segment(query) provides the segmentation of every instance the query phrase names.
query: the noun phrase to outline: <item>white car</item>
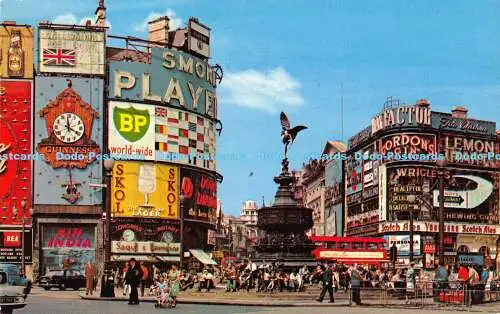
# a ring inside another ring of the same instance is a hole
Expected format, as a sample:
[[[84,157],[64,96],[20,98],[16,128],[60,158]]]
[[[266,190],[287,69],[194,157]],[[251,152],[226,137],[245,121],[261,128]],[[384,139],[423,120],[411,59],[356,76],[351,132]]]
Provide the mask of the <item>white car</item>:
[[[21,277],[20,273],[19,266],[14,264],[1,264],[0,266],[0,313],[4,314],[12,313],[16,309],[23,308],[26,304],[25,300],[31,289],[31,282],[25,278]]]

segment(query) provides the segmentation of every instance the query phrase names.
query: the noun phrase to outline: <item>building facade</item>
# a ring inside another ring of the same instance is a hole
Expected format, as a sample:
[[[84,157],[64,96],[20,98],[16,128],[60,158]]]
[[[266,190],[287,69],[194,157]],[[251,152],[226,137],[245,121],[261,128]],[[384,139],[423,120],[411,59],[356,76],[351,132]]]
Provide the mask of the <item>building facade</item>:
[[[451,113],[433,112],[428,101],[423,99],[412,105],[387,103],[382,112],[372,119],[371,125],[349,139],[345,172],[345,235],[350,236],[384,236],[390,246],[397,245],[399,262],[409,262],[411,244],[413,248],[412,258],[425,268],[433,265],[439,251],[439,184],[441,179],[444,185],[443,212],[445,224],[444,250],[446,263],[453,264],[460,260],[460,254],[483,252],[487,264],[495,264],[500,231],[499,212],[500,144],[495,122],[473,119],[467,116],[468,109],[461,107],[454,107]],[[411,225],[413,225],[413,244],[409,242]],[[438,158],[444,160],[444,165],[437,163]]]

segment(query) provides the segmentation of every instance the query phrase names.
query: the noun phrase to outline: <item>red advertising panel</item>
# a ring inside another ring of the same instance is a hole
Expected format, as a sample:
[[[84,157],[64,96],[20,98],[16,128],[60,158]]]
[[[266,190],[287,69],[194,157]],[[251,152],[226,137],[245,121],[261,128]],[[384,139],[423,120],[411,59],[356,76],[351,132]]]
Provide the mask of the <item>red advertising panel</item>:
[[[3,246],[6,247],[20,247],[21,245],[21,232],[4,232]]]
[[[1,211],[0,220],[0,224],[5,225],[21,225],[23,212],[25,217],[29,218],[31,183],[31,160],[37,156],[31,156],[31,143],[32,85],[31,81],[17,80],[2,80],[0,83],[0,183],[0,205]]]
[[[183,208],[184,208],[184,219],[194,220],[212,223],[216,223],[217,199],[217,183],[214,177],[203,174],[200,172],[185,168],[181,168],[181,190],[184,196]]]

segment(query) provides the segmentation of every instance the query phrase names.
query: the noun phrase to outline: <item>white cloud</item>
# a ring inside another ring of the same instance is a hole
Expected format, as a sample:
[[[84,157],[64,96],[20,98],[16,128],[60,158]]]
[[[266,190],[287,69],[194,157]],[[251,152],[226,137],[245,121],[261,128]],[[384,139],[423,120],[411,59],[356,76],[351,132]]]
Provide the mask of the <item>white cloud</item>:
[[[163,16],[168,16],[170,20],[169,25],[169,29],[171,30],[175,30],[180,27],[181,27],[182,23],[182,19],[178,17],[174,11],[170,9],[167,9],[166,11],[162,13],[156,12],[150,12],[148,15],[141,23],[134,25],[134,30],[138,32],[146,32],[148,29],[148,22]]]
[[[53,21],[54,24],[58,24],[79,25],[85,25],[87,20],[91,20],[92,21],[92,25],[95,25],[96,18],[95,16],[89,17],[91,16],[86,16],[79,19],[73,14],[71,13],[67,13],[65,14],[59,15],[54,18]],[[106,25],[110,28],[112,27],[110,23],[107,19],[106,21]]]
[[[221,84],[221,95],[220,99],[222,103],[229,103],[244,107],[256,109],[265,111],[269,113],[275,113],[286,108],[295,107],[299,107],[305,103],[300,93],[301,84],[284,69],[282,67],[278,67],[269,71],[263,73],[253,69],[225,74]]]
[[[59,15],[54,18],[53,21],[54,24],[66,24],[73,25],[77,24],[77,19],[75,15],[71,13],[67,13],[65,14]]]

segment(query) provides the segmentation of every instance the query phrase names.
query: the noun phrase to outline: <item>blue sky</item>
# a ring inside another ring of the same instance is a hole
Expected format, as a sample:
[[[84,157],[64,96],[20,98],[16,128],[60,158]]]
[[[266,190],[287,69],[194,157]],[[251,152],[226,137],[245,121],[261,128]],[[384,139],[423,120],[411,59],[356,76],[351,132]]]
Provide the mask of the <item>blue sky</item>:
[[[449,111],[453,105],[467,105],[473,118],[500,121],[500,1],[365,0],[323,1],[289,1],[285,0],[255,1],[234,0],[218,1],[184,0],[106,0],[107,14],[113,35],[129,35],[146,38],[144,23],[148,18],[168,14],[174,25],[183,25],[190,16],[196,16],[203,23],[212,27],[212,63],[221,63],[226,74],[219,90],[219,117],[224,125],[224,131],[218,141],[218,170],[225,178],[219,189],[219,196],[223,203],[225,213],[237,214],[244,200],[251,199],[261,203],[263,195],[267,203],[272,199],[277,188],[271,178],[279,173],[281,153],[279,111],[286,111],[292,123],[306,124],[310,128],[302,132],[291,149],[291,166],[297,168],[310,157],[319,156],[327,139],[345,140],[369,124],[371,117],[381,110],[385,98],[392,95],[412,104],[419,98],[428,98],[434,111]],[[98,1],[82,0],[0,0],[0,18],[35,25],[41,20],[78,23],[93,14]],[[344,134],[342,138],[340,112],[340,84],[344,94]]]

